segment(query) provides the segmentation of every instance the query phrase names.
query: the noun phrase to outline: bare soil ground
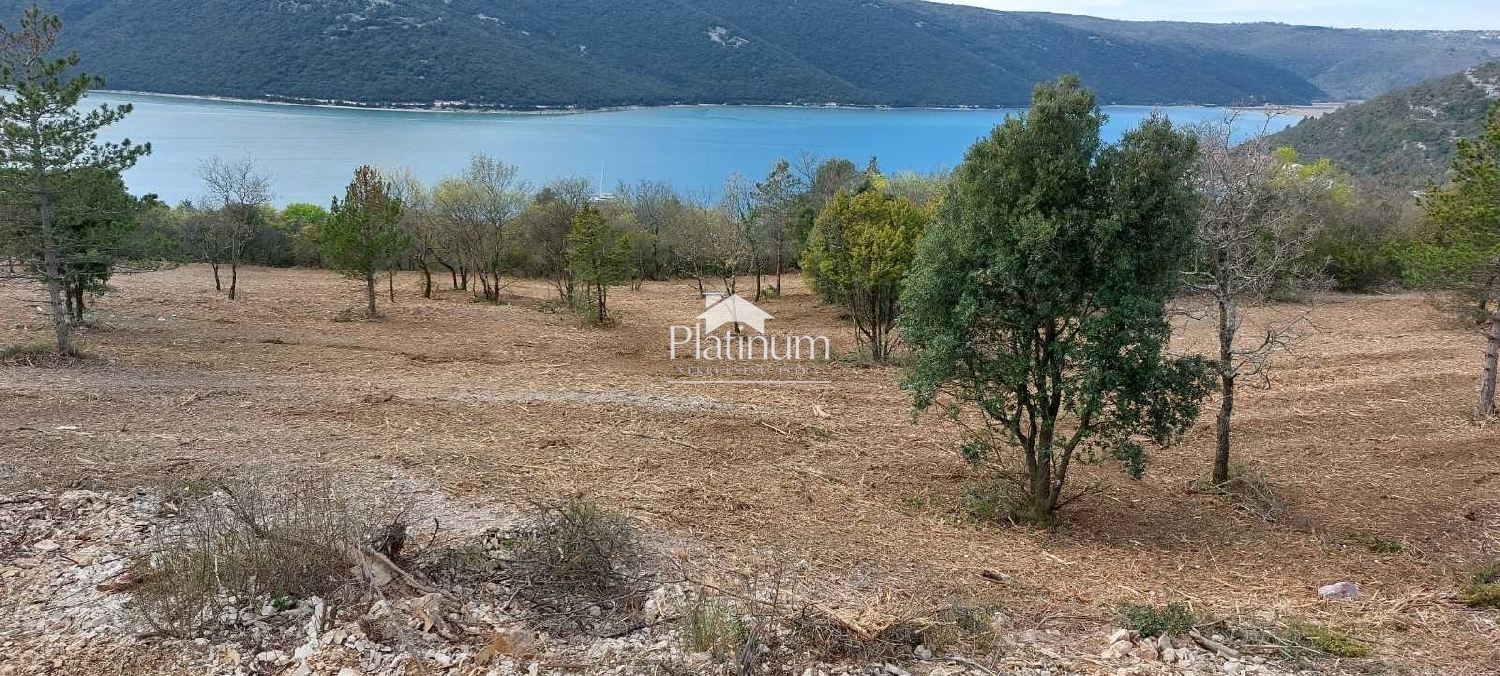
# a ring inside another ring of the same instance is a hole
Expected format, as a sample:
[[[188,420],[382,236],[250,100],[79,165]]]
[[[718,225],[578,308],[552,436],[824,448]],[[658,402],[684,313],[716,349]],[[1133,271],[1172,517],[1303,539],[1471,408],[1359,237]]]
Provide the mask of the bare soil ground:
[[[1500,613],[1465,609],[1451,600],[1461,573],[1500,552],[1500,436],[1467,423],[1483,339],[1436,313],[1420,295],[1321,298],[1311,307],[1312,332],[1277,364],[1272,389],[1244,392],[1236,421],[1236,460],[1265,475],[1284,512],[1270,522],[1193,486],[1208,472],[1213,442],[1211,404],[1183,444],[1154,455],[1145,480],[1133,482],[1111,463],[1086,466],[1071,481],[1095,492],[1070,506],[1060,530],[1044,533],[974,522],[960,506],[977,473],[955,452],[956,431],[934,415],[912,422],[899,368],[836,361],[829,385],[751,387],[672,384],[666,327],[690,321],[702,308],[693,283],[655,283],[613,294],[621,324],[603,331],[542,309],[552,290],[543,282],[518,282],[508,305],[475,304],[466,293],[445,290],[432,300],[418,298],[412,274],[397,279],[397,300],[379,321],[334,321],[360,301],[358,284],[321,271],[251,269],[241,273],[241,301],[216,294],[206,267],[117,278],[81,342],[90,360],[61,368],[0,365],[0,494],[42,487],[122,490],[171,478],[242,473],[265,467],[331,468],[355,484],[414,479],[439,488],[442,502],[501,509],[533,499],[579,494],[621,510],[699,556],[732,563],[767,552],[800,564],[831,602],[891,604],[952,597],[991,600],[1038,626],[1109,627],[1115,604],[1187,601],[1210,616],[1309,619],[1345,629],[1374,645],[1378,663],[1422,673],[1500,673]],[[778,331],[828,334],[839,351],[852,349],[852,329],[793,279],[782,297],[763,303]],[[35,290],[0,287],[0,345],[44,342],[48,335]],[[1342,579],[1361,585],[1359,601],[1320,601],[1316,588]],[[1209,347],[1208,324],[1185,320],[1180,342],[1184,350]],[[1303,311],[1303,305],[1256,309],[1258,318]]]

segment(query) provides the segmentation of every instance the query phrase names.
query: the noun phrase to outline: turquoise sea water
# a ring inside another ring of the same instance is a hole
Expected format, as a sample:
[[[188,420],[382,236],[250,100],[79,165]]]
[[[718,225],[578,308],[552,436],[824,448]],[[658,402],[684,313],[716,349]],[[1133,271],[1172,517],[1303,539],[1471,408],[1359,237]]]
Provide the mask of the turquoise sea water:
[[[308,202],[323,204],[342,192],[356,165],[407,166],[428,183],[461,170],[472,153],[486,153],[519,166],[526,181],[539,185],[559,176],[603,177],[605,188],[642,179],[667,181],[683,191],[712,198],[736,169],[755,179],[763,176],[778,158],[795,158],[804,150],[821,157],[846,156],[862,166],[873,155],[887,172],[906,170],[928,171],[957,165],[967,147],[1006,117],[1022,110],[875,110],[749,107],[678,107],[552,115],[400,112],[199,100],[132,94],[96,93],[87,102],[132,103],[136,111],[103,136],[151,142],[155,151],[125,176],[134,193],[155,193],[170,202],[199,197],[198,163],[211,155],[253,155],[272,177],[277,203]],[[1153,112],[1151,107],[1109,106],[1106,136],[1112,140]],[[1201,107],[1159,108],[1175,122],[1187,124],[1220,118],[1226,110]],[[1245,129],[1263,127],[1266,117],[1257,113],[1244,115],[1238,123]],[[1296,122],[1297,118],[1283,115],[1270,121],[1272,131]]]

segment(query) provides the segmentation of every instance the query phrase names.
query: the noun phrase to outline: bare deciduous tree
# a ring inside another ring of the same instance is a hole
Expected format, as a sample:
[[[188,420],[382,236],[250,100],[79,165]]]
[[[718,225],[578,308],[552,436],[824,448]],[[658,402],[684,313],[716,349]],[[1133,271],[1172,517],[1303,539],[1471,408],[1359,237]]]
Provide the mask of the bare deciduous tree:
[[[1260,322],[1248,341],[1241,334],[1248,320],[1243,301],[1266,298],[1302,278],[1308,270],[1306,252],[1315,230],[1305,219],[1318,182],[1299,175],[1295,167],[1272,151],[1263,132],[1236,145],[1234,130],[1242,124],[1235,115],[1198,128],[1199,151],[1196,175],[1201,208],[1196,235],[1199,252],[1196,268],[1187,272],[1188,284],[1194,290],[1207,295],[1217,322],[1217,366],[1221,399],[1216,422],[1216,451],[1212,479],[1217,486],[1229,480],[1230,434],[1237,385],[1245,378],[1255,386],[1268,386],[1268,369],[1274,354],[1290,348],[1306,318],[1306,312],[1290,318]]]
[[[221,289],[218,277],[218,265],[213,259],[229,263],[231,276],[228,297],[232,300],[237,298],[238,267],[244,259],[247,248],[254,239],[262,210],[273,198],[269,176],[260,169],[253,157],[247,156],[233,160],[215,156],[203,161],[198,170],[206,194],[202,203],[217,215],[204,226],[204,244],[198,248],[200,252],[214,252],[212,259],[204,258],[214,269],[216,289]]]
[[[522,215],[523,227],[530,247],[533,251],[539,272],[551,279],[562,303],[571,305],[575,298],[575,282],[567,256],[567,238],[572,229],[575,217],[592,200],[596,190],[591,180],[583,177],[565,177],[554,180],[539,192]]]
[[[432,193],[408,166],[392,169],[383,168],[378,171],[388,184],[388,194],[403,205],[400,226],[410,238],[411,244],[408,254],[411,261],[423,276],[423,298],[431,298],[432,286],[432,266],[440,263],[442,250],[445,244],[439,221],[436,217]]]
[[[717,222],[708,224],[707,234],[714,257],[713,269],[721,280],[725,296],[735,294],[739,275],[746,272],[755,274],[756,298],[758,302],[762,276],[754,227],[754,185],[739,172],[735,172],[726,182],[719,205]]]
[[[476,155],[462,176],[446,178],[436,188],[434,198],[437,211],[451,229],[453,248],[463,267],[476,273],[481,281],[483,298],[490,301],[499,301],[502,288],[502,276],[516,267],[521,252],[514,222],[528,200],[528,188],[519,178],[519,168],[488,156]]]

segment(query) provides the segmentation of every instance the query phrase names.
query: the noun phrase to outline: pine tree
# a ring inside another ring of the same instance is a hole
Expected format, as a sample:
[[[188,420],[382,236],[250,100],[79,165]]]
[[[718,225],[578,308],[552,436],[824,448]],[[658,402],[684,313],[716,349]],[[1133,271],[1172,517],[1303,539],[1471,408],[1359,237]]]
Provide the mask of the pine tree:
[[[0,24],[0,87],[11,90],[0,99],[0,172],[5,182],[3,190],[18,220],[16,237],[34,275],[46,287],[57,351],[64,355],[74,355],[65,296],[69,258],[57,220],[62,177],[92,170],[117,176],[151,150],[149,144],[136,145],[127,140],[120,143],[98,143],[97,132],[131,112],[131,105],[102,105],[86,111],[78,107],[89,90],[103,87],[103,78],[76,71],[80,60],[75,52],[60,58],[50,58],[62,29],[61,20],[34,5],[25,11],[17,30]]]
[[[371,166],[361,166],[356,170],[343,201],[333,199],[329,218],[320,235],[321,248],[326,265],[347,275],[364,281],[368,317],[377,317],[375,281],[378,272],[392,268],[397,257],[411,246],[411,234],[401,227],[402,201],[391,195],[391,188]]]
[[[1428,222],[1422,237],[1403,253],[1407,279],[1419,287],[1451,292],[1458,303],[1457,313],[1474,319],[1485,328],[1487,340],[1483,358],[1479,397],[1474,412],[1475,421],[1484,421],[1495,412],[1497,363],[1500,359],[1500,102],[1490,109],[1485,127],[1478,137],[1459,141],[1456,155],[1452,162],[1452,179],[1448,185],[1431,191],[1421,201]]]
[[[589,316],[595,322],[604,326],[611,321],[608,311],[608,289],[621,283],[628,272],[623,249],[620,245],[618,234],[598,209],[585,205],[578,213],[567,239],[569,266],[576,281],[583,286],[583,292],[589,304]]]

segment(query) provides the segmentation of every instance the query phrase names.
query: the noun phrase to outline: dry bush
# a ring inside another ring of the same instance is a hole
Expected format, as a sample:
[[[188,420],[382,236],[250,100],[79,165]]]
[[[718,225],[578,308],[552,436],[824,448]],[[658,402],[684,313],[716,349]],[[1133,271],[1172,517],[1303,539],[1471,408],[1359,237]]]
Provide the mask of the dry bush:
[[[1312,624],[1295,618],[1287,621],[1283,627],[1274,633],[1276,643],[1280,645],[1279,652],[1287,658],[1303,660],[1314,658],[1358,658],[1368,656],[1371,651],[1368,645],[1344,632],[1329,627]]]
[[[55,367],[71,364],[84,359],[84,355],[66,356],[57,354],[54,346],[50,344],[36,343],[38,344],[22,344],[0,347],[0,365],[10,366]]]
[[[537,504],[535,513],[502,541],[509,556],[501,568],[517,595],[555,618],[581,620],[593,607],[613,611],[632,608],[643,595],[640,573],[643,551],[636,528],[626,517],[585,501],[571,500],[554,504]]]
[[[181,526],[162,532],[150,553],[138,562],[133,573],[141,583],[136,587],[133,608],[159,632],[188,635],[218,611],[222,598],[260,599],[285,609],[308,597],[338,598],[357,595],[357,566],[370,534],[383,531],[369,512],[353,505],[347,496],[340,494],[329,476],[290,475],[282,481],[259,479],[218,483],[212,493],[184,503]]]
[[[933,615],[932,621],[920,634],[922,643],[936,653],[945,652],[984,652],[993,647],[996,638],[993,623],[994,617],[1001,609],[993,604],[954,602],[938,609]]]
[[[682,615],[681,626],[684,639],[694,651],[708,653],[716,660],[723,660],[737,654],[745,644],[746,628],[744,621],[722,602],[699,594],[691,607]]]
[[[1219,494],[1228,500],[1239,510],[1267,523],[1282,523],[1290,516],[1290,506],[1286,500],[1276,492],[1265,475],[1257,469],[1240,465],[1231,466],[1229,481],[1217,486],[1211,486],[1208,490]]]
[[[993,648],[995,636],[991,621],[997,608],[991,605],[961,602],[950,602],[934,607],[901,610],[897,615],[867,607],[855,616],[816,606],[805,607],[791,622],[793,633],[802,648],[827,659],[854,659],[865,662],[910,659],[918,646],[925,646],[934,653],[976,653]]]

